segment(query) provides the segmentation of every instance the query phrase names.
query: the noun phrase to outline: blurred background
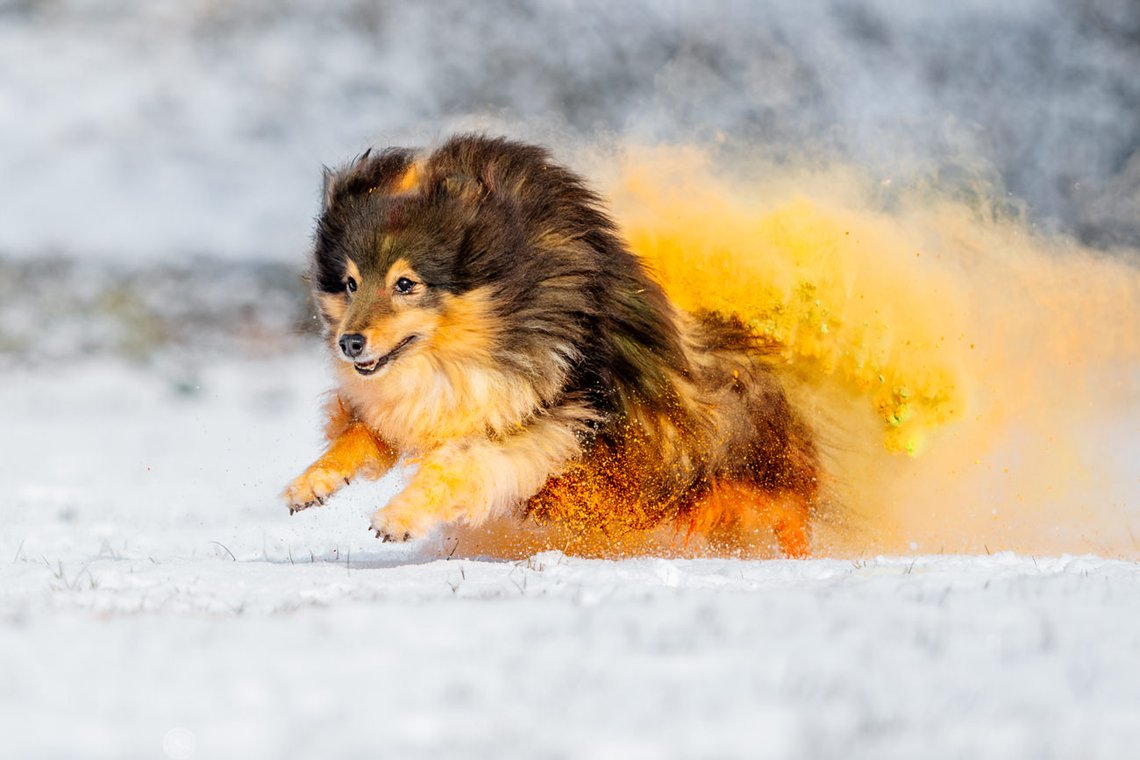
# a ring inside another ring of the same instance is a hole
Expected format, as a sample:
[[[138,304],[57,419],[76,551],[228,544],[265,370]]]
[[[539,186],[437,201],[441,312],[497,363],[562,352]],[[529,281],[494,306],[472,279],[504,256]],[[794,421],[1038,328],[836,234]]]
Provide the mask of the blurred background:
[[[317,4],[290,0],[0,0],[0,362],[56,361],[75,349],[147,359],[161,346],[271,354],[312,330],[301,281],[323,165],[337,165],[372,144],[432,144],[456,129],[483,129],[560,146],[665,142],[707,145],[727,164],[746,151],[776,162],[855,165],[895,182],[975,189],[980,185],[1024,214],[1033,228],[1108,250],[1140,245],[1140,5],[1133,0],[1035,0],[916,3],[900,0],[723,2],[402,2],[338,0]],[[46,330],[68,339],[39,340]]]

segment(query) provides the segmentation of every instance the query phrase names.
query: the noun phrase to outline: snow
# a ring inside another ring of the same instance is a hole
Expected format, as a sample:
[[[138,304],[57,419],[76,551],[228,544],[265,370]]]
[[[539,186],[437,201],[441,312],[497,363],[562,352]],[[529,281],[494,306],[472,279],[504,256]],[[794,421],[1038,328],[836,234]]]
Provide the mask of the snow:
[[[257,361],[188,353],[138,366],[103,358],[69,367],[14,368],[0,376],[3,423],[0,519],[0,758],[514,757],[663,758],[1125,757],[1140,739],[1140,566],[1096,557],[935,556],[781,560],[584,560],[549,552],[521,561],[433,559],[416,547],[378,544],[366,530],[367,514],[398,486],[399,475],[343,494],[327,507],[290,517],[275,495],[318,449],[318,401],[327,381],[321,349],[313,344],[283,358]]]

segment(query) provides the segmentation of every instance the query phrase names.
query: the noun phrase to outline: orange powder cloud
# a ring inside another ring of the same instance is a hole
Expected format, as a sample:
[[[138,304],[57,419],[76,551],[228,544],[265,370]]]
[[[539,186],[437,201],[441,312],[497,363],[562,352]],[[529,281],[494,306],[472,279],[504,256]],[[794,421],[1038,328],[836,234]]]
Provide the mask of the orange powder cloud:
[[[778,344],[796,398],[814,420],[829,461],[829,513],[817,532],[816,554],[1019,551],[1029,553],[1092,552],[1140,557],[1140,274],[1136,252],[1097,253],[1064,239],[1043,239],[1018,219],[1002,219],[984,204],[949,201],[930,191],[895,192],[846,168],[815,173],[778,170],[745,181],[716,172],[703,152],[692,148],[631,149],[608,176],[607,194],[631,246],[649,263],[676,303],[687,309],[707,308],[738,313]]]

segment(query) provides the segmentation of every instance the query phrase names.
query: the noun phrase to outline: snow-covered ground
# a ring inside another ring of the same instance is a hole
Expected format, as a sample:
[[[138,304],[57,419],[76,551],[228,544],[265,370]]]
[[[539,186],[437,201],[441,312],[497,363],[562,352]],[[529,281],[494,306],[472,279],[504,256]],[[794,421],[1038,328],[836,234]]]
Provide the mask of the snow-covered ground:
[[[275,493],[317,450],[317,400],[326,382],[318,346],[284,359],[255,361],[168,356],[143,369],[112,360],[8,371],[0,377],[3,436],[0,449],[0,758],[577,757],[1109,758],[1133,756],[1140,732],[1140,565],[1091,557],[939,556],[771,561],[639,559],[615,562],[542,554],[523,562],[430,559],[413,548],[378,544],[365,530],[367,514],[394,488],[394,480],[358,488],[327,507],[288,518]]]

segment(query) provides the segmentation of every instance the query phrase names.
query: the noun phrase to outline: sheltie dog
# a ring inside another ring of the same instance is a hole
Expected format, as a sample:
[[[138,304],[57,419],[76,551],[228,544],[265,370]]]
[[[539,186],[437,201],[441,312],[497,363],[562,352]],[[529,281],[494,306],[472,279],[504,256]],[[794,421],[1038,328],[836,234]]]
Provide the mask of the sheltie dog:
[[[467,135],[454,137],[430,154],[401,148],[367,152],[346,166],[326,173],[310,273],[312,292],[336,366],[337,387],[328,399],[327,450],[283,492],[291,513],[321,503],[356,477],[377,478],[403,457],[418,465],[405,488],[371,516],[371,528],[384,541],[417,539],[448,523],[476,528],[492,518],[557,523],[573,532],[605,524],[638,531],[669,524],[706,533],[765,529],[788,557],[808,554],[811,518],[818,500],[818,456],[810,428],[793,409],[772,367],[771,350],[736,315],[679,311],[626,244],[584,179],[553,162],[545,149],[503,139]]]

